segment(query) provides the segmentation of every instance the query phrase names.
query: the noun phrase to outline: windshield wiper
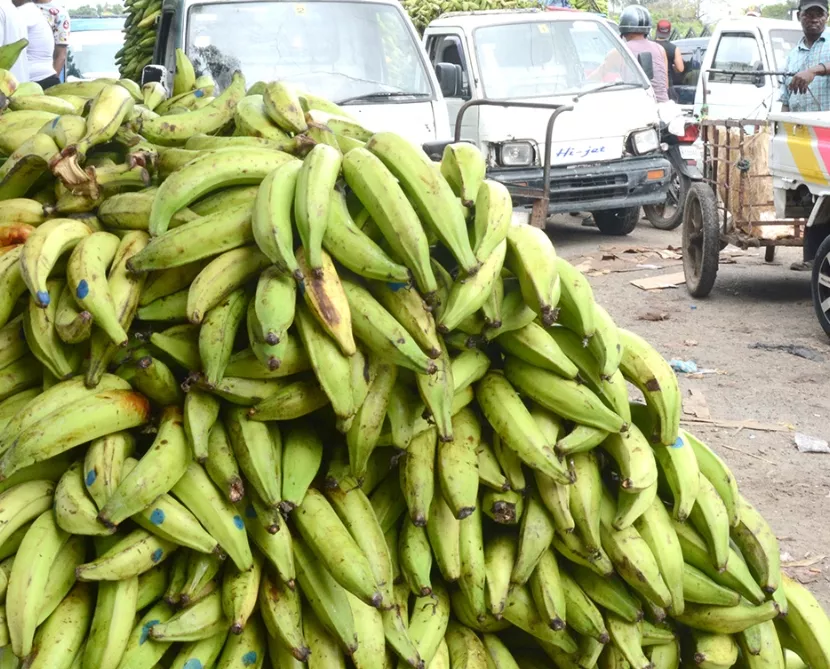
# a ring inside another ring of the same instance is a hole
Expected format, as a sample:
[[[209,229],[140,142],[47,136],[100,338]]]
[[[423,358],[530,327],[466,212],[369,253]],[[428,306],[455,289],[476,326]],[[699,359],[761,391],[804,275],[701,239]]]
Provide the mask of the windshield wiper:
[[[378,99],[411,98],[421,98],[430,97],[429,93],[396,91],[375,91],[377,92],[368,93],[343,99],[336,102],[338,104],[348,104],[348,103]]]
[[[630,82],[618,81],[609,83],[587,90],[577,93],[574,98],[575,101],[583,96],[612,88],[621,86],[645,88],[646,87],[641,84]]]

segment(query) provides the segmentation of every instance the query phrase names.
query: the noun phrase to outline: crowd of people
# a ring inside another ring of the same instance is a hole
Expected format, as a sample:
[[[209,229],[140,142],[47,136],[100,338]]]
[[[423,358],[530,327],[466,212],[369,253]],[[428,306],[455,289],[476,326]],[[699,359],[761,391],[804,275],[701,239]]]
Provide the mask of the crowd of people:
[[[51,0],[0,0],[0,47],[25,38],[29,43],[13,67],[12,72],[19,82],[35,82],[45,89],[58,83],[66,62],[70,31],[70,18],[67,10]]]

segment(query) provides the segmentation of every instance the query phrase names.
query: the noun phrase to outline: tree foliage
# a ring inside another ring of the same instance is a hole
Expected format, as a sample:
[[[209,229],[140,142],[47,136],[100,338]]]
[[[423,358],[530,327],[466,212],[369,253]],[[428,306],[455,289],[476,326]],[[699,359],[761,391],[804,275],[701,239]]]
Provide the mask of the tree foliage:
[[[114,16],[121,16],[125,14],[124,6],[117,2],[112,4],[85,5],[75,8],[70,8],[69,13],[71,18],[98,18]]]
[[[761,14],[763,17],[789,20],[791,15],[792,10],[796,9],[798,3],[794,2],[785,2],[781,3],[763,6],[761,9]]]

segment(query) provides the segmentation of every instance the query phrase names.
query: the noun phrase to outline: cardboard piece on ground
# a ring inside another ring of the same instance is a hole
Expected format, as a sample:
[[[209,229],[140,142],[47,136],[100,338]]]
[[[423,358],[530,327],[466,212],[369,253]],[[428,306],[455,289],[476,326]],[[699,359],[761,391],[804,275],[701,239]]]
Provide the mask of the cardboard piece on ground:
[[[665,289],[672,288],[685,284],[685,276],[683,272],[676,273],[633,280],[629,283],[643,290]]]
[[[711,420],[711,416],[704,394],[700,391],[694,389],[690,389],[688,398],[683,403],[683,412],[688,415],[694,416],[698,419]]]
[[[657,250],[656,252],[661,258],[666,260],[673,259],[682,259],[682,255],[674,250],[668,249],[663,250]]]

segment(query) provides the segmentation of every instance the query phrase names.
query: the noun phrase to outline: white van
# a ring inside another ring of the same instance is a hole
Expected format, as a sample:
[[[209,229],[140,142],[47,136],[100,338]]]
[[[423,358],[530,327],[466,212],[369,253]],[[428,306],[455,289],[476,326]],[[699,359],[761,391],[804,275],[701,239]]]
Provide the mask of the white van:
[[[695,116],[719,120],[728,119],[766,119],[769,113],[780,111],[779,91],[780,77],[752,74],[756,72],[783,72],[788,54],[797,45],[803,34],[799,22],[753,17],[741,17],[723,20],[717,24],[705,54],[695,94]],[[733,74],[723,72],[741,72],[746,74]]]
[[[228,83],[234,70],[242,70],[249,85],[257,81],[284,80],[348,107],[351,114],[367,127],[379,131],[395,131],[420,144],[449,137],[447,111],[437,82],[412,23],[397,0],[309,0],[301,3],[277,0],[164,0],[153,63],[165,66],[170,82],[175,69],[175,48],[183,48],[198,69],[213,76],[220,88]]]
[[[547,212],[533,211],[532,224],[543,225],[548,213],[591,211],[600,230],[608,234],[627,234],[635,228],[641,205],[658,204],[665,200],[671,169],[660,151],[658,108],[648,78],[607,21],[590,13],[533,10],[454,12],[443,15],[429,25],[423,35],[428,56],[436,71],[448,107],[450,127],[454,127],[463,107],[459,138],[475,142],[486,156],[489,176],[504,183],[513,194],[514,204],[530,206],[544,201],[530,196],[530,190],[543,193],[546,128],[556,105],[572,108],[559,114],[553,125],[550,157],[549,202]],[[491,106],[494,101],[508,106]]]

